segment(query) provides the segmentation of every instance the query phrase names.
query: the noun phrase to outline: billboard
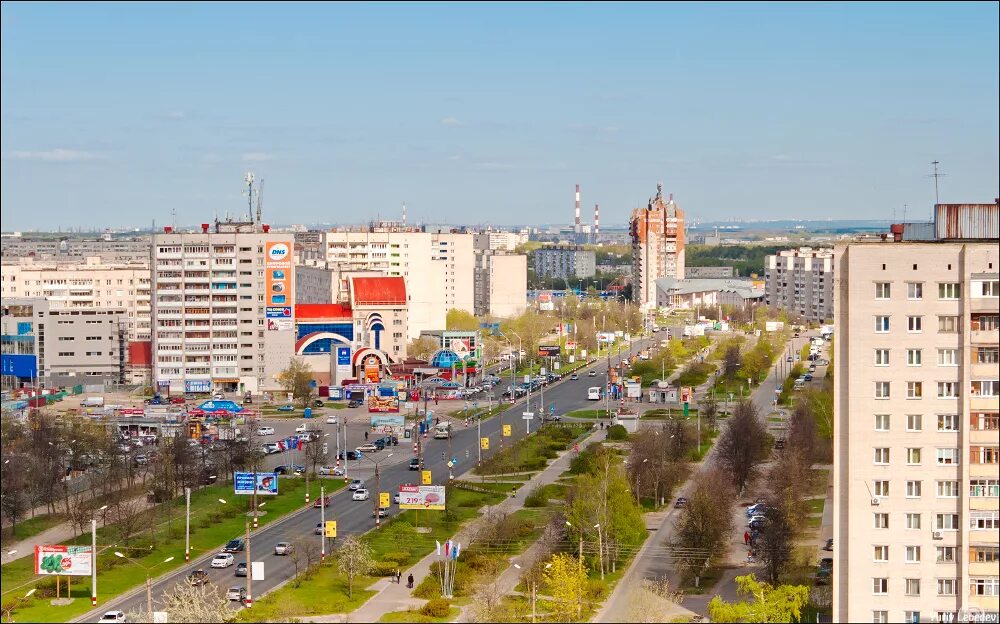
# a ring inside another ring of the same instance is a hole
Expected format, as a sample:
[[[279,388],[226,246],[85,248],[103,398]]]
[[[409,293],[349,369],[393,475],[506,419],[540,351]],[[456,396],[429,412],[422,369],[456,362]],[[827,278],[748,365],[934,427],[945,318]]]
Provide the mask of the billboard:
[[[275,331],[287,331],[292,329],[292,307],[294,296],[292,277],[292,246],[290,241],[274,241],[267,243],[265,247],[266,291],[266,307],[265,311],[268,322],[268,330]]]
[[[559,356],[560,352],[560,347],[557,345],[538,345],[538,355],[542,357],[555,357]]]
[[[445,510],[445,486],[419,485],[400,485],[400,509],[416,509]]]
[[[396,416],[384,415],[374,415],[370,417],[371,423],[371,429],[376,432],[388,434],[395,433],[394,429],[402,429],[405,425],[405,416],[401,415]]]
[[[37,360],[35,355],[9,354],[3,354],[0,358],[0,372],[5,375],[11,375],[23,379],[32,379],[38,377]]]
[[[277,495],[278,491],[278,475],[273,472],[256,472],[256,493],[259,495]],[[254,494],[254,473],[250,472],[237,472],[234,476],[234,480],[235,494],[239,495],[243,494],[250,495]]]
[[[380,363],[379,358],[373,354],[366,356],[363,360],[363,374],[362,381],[365,383],[378,383],[380,379]]]
[[[399,402],[398,393],[394,387],[380,386],[368,397],[367,404],[369,412],[399,412]]]
[[[36,545],[35,550],[34,562],[36,575],[55,575],[88,576],[92,575],[92,550],[90,546]]]

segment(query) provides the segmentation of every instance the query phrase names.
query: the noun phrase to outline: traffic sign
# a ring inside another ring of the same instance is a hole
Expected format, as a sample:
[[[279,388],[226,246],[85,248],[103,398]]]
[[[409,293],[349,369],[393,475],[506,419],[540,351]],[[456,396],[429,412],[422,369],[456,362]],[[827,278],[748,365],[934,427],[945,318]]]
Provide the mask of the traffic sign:
[[[482,437],[480,440],[481,449],[486,450],[490,449],[489,448],[489,438],[487,437]]]
[[[456,463],[450,460],[447,463],[447,467],[449,468],[453,468],[455,464]]]
[[[506,437],[510,437],[512,433],[512,426],[508,424],[504,424],[506,425],[503,425],[503,436]]]
[[[390,505],[390,494],[387,492],[381,492],[379,495],[379,506],[382,508],[388,508]]]
[[[324,536],[328,538],[337,538],[337,521],[329,520],[331,521],[325,521]]]
[[[432,472],[429,470],[423,470],[422,473],[422,485],[432,485]]]
[[[522,416],[523,420],[532,420],[535,413],[531,412],[524,412]]]

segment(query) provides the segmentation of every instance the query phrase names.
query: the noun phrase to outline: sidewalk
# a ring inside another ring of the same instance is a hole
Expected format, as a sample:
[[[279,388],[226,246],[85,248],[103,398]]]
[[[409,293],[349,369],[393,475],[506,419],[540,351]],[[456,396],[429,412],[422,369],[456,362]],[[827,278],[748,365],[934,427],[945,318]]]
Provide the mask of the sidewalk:
[[[348,620],[362,622],[376,622],[384,615],[389,612],[421,607],[427,600],[412,597],[410,589],[404,584],[395,584],[386,579],[382,579],[369,588],[378,592],[359,608],[350,614]],[[523,502],[527,493],[537,487],[555,482],[561,473],[567,470],[574,453],[572,449],[568,449],[521,487],[518,496],[505,499],[490,510],[509,514],[523,508]],[[414,577],[414,587],[418,586],[429,573],[431,565],[438,557],[432,552],[402,574],[404,581],[411,573]],[[464,527],[451,539],[466,546],[470,535],[474,535],[484,517],[480,517]],[[512,566],[499,578],[510,584],[511,591],[516,584],[519,574],[510,573],[511,569],[517,572]],[[580,449],[603,436],[605,431],[596,428],[580,444]],[[343,621],[337,616],[324,616],[310,621],[325,622]],[[468,472],[460,477],[468,477]]]

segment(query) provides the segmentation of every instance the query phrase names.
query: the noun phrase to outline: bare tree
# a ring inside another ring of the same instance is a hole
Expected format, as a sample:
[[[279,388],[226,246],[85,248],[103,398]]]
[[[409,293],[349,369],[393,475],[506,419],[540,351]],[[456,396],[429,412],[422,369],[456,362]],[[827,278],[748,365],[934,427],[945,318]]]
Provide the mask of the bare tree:
[[[507,596],[500,585],[498,577],[492,577],[491,581],[478,586],[473,594],[470,606],[470,617],[472,622],[482,623],[495,622],[511,622],[522,621],[502,601]]]
[[[112,508],[112,517],[117,527],[119,538],[124,544],[128,545],[130,540],[139,530],[143,522],[140,504],[136,499],[132,498],[123,497],[114,504]]]
[[[210,583],[194,586],[184,583],[178,583],[170,590],[165,591],[160,600],[161,606],[159,610],[167,614],[167,621],[174,623],[221,623],[231,621],[234,614],[226,597],[216,585]],[[146,608],[138,611],[133,611],[128,614],[129,621],[143,622],[149,620]]]
[[[764,513],[763,526],[755,545],[755,554],[763,567],[766,579],[771,585],[777,586],[780,577],[785,570],[792,558],[795,535],[793,527],[789,519],[788,512],[781,504],[768,506]]]
[[[82,534],[89,528],[90,521],[94,516],[95,505],[93,499],[87,500],[82,493],[72,497],[68,518],[69,522],[73,528],[74,532],[74,536]]]
[[[708,394],[703,398],[698,401],[699,417],[703,420],[710,431],[714,430],[717,424],[718,410],[718,403],[712,395]]]
[[[723,367],[724,375],[729,378],[733,378],[739,370],[741,359],[740,346],[735,344],[730,346],[725,350]]]
[[[17,521],[27,512],[29,504],[29,497],[26,490],[30,480],[27,473],[22,464],[22,458],[11,457],[5,448],[4,456],[9,459],[14,459],[19,465],[13,467],[9,464],[0,473],[0,509],[4,518],[10,520],[13,535],[16,536]]]
[[[733,487],[725,475],[717,469],[698,475],[679,520],[673,546],[678,549],[680,562],[690,577],[698,576],[706,561],[725,551],[723,547],[727,537],[732,529],[733,505]]]
[[[629,591],[628,606],[624,620],[628,622],[643,623],[654,623],[670,621],[671,617],[676,614],[674,606],[680,603],[683,596],[683,592],[676,592],[671,589],[666,578],[648,579],[643,578],[639,584]]]
[[[757,407],[749,399],[737,405],[717,443],[719,461],[741,496],[758,463],[766,457],[768,436],[765,426],[758,414]]]
[[[811,462],[817,456],[817,431],[814,417],[809,406],[804,403],[798,403],[793,410],[789,420],[788,447],[795,450]]]
[[[304,446],[304,455],[310,472],[315,473],[318,465],[324,465],[329,459],[329,448],[326,442],[320,437],[311,441]]]
[[[319,559],[320,553],[320,549],[315,539],[305,538],[301,538],[292,541],[292,548],[289,554],[289,559],[293,562],[294,572],[293,583],[297,588],[301,582],[299,578],[300,569],[307,577],[311,568]]]
[[[356,578],[369,573],[374,565],[371,548],[363,541],[354,535],[350,535],[345,538],[337,550],[338,570],[348,578],[349,599],[353,597],[353,583]]]

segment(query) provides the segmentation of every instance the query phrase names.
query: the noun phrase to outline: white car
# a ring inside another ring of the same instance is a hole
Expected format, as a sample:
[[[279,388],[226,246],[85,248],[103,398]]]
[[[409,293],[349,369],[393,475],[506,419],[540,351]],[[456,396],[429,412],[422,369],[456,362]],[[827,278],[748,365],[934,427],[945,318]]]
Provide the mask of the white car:
[[[213,394],[213,400],[222,400],[224,399],[224,395],[222,393],[216,392],[218,393]]]
[[[326,420],[326,424],[338,424],[338,417],[335,415],[329,415]]]
[[[274,435],[275,431],[273,427],[260,427],[257,431],[257,435],[262,436]]]
[[[302,425],[297,426],[294,432],[298,434],[305,433],[308,429],[306,424],[300,424]]]
[[[328,466],[321,466],[318,472],[319,476],[344,476],[344,470],[342,467]]]
[[[367,489],[362,488],[354,491],[352,495],[352,500],[357,501],[365,501],[369,499],[369,493]]]
[[[123,611],[118,610],[116,611],[108,611],[99,619],[99,623],[122,623],[127,622],[127,618]]]
[[[359,479],[353,479],[350,483],[348,487],[349,490],[354,491],[360,489],[364,489],[364,485],[365,485],[363,481]]]
[[[378,447],[371,443],[366,443],[356,448],[355,451],[358,453],[369,453],[378,451]]]
[[[226,594],[227,599],[231,601],[243,601],[246,597],[246,589],[241,586],[235,586],[229,588]]]
[[[211,561],[210,568],[226,568],[234,565],[235,560],[233,555],[230,553],[218,553]]]

